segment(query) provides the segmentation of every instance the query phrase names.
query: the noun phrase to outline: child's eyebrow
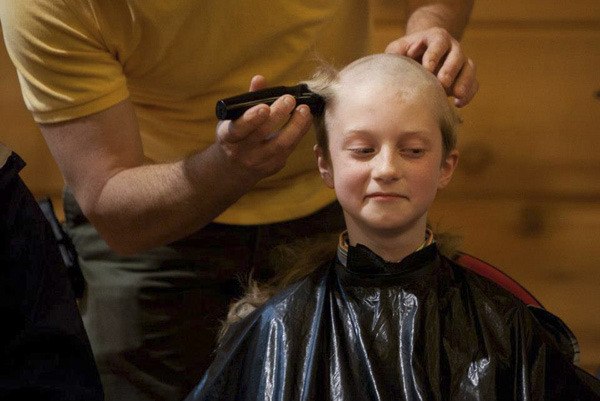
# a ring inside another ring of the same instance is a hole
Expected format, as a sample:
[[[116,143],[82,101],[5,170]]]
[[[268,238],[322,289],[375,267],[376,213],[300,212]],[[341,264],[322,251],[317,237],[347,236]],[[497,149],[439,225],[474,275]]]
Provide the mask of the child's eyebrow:
[[[407,140],[415,138],[423,141],[428,143],[431,142],[431,138],[427,135],[426,131],[422,131],[416,130],[414,131],[404,131],[400,134],[401,138],[401,139],[405,139]]]
[[[377,136],[376,134],[369,130],[361,129],[351,129],[343,132],[344,138],[344,143],[357,139],[371,139]],[[432,141],[426,130],[406,130],[404,131],[398,131],[398,140],[409,140],[415,138],[423,141],[428,143]]]
[[[343,132],[343,144],[347,144],[355,140],[367,139],[372,139],[374,135],[370,132],[371,131],[358,129],[356,130],[350,130]]]
[[[351,130],[344,131],[343,134],[348,138],[358,137],[367,136],[371,136],[373,135],[371,131],[362,129],[349,129]]]

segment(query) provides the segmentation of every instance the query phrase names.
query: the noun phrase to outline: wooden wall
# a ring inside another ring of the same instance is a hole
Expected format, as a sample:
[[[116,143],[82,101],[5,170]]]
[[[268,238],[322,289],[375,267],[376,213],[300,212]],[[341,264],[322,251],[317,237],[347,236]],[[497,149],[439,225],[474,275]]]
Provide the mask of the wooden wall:
[[[461,112],[464,122],[460,135],[461,165],[450,187],[441,193],[430,219],[434,224],[463,236],[463,249],[498,266],[527,287],[547,308],[560,316],[573,330],[581,342],[581,365],[591,373],[600,368],[600,247],[597,242],[600,231],[600,2],[596,0],[559,1],[555,0],[476,0],[473,17],[462,42],[467,52],[476,62],[481,89],[474,101]],[[14,71],[2,45],[0,51],[0,141],[16,151],[29,163],[21,175],[37,196],[50,195],[60,199],[62,178],[22,101]],[[402,34],[404,15],[395,4],[398,0],[372,0],[376,32],[374,50],[382,51],[387,43]]]
[[[30,114],[25,107],[21,94],[15,70],[8,56],[2,39],[0,43],[0,143],[4,144],[16,152],[26,161],[27,165],[22,171],[21,176],[37,196],[52,196],[59,200],[63,184],[62,176]]]
[[[473,16],[463,39],[465,50],[477,65],[481,88],[473,102],[459,113],[464,119],[459,138],[461,157],[458,171],[449,187],[440,194],[431,216],[432,223],[443,229],[462,235],[464,250],[497,265],[528,288],[546,308],[560,316],[572,329],[580,341],[582,367],[594,373],[600,368],[600,191],[600,2],[596,0],[557,1],[553,0],[476,0]],[[387,43],[401,34],[404,17],[393,0],[374,0],[373,5],[376,33],[374,51],[382,51]]]

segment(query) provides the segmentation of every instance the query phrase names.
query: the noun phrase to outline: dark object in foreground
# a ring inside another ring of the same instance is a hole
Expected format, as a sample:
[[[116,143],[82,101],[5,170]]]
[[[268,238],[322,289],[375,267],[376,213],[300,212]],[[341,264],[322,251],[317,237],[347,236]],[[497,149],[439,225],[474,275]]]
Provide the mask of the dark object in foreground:
[[[55,213],[53,204],[49,196],[38,200],[38,205],[49,223],[55,238],[63,261],[67,269],[69,279],[73,289],[74,294],[77,299],[82,299],[84,295],[86,284],[78,259],[78,255],[70,237],[66,234]]]
[[[247,110],[256,105],[261,104],[271,105],[280,97],[286,94],[292,95],[296,100],[297,105],[304,104],[308,105],[313,115],[319,115],[323,113],[325,100],[319,95],[309,90],[307,84],[301,84],[294,86],[284,86],[272,87],[247,93],[220,100],[216,103],[216,115],[219,120],[233,120],[238,118]]]
[[[539,321],[544,315],[534,315],[523,302],[495,283],[444,257],[433,244],[409,256],[399,263],[387,263],[364,246],[350,247],[346,268],[336,259],[278,294],[228,331],[213,363],[196,389],[188,396],[187,401],[214,400],[374,400],[572,400],[600,400],[600,382],[572,363],[573,352],[566,352],[561,343],[568,343],[570,339],[559,339],[560,333],[548,333],[550,325]]]
[[[29,190],[17,174],[25,164],[18,156],[0,145],[0,314],[2,318],[2,329],[0,333],[0,400],[81,401],[99,401],[103,399],[103,392],[92,352],[77,306],[67,271],[49,223]]]

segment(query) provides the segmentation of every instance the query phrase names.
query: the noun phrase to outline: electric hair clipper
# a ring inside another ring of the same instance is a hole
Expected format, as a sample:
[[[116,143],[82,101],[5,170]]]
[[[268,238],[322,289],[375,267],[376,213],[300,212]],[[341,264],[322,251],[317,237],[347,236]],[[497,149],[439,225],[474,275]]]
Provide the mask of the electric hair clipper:
[[[297,105],[304,104],[308,105],[313,115],[319,115],[323,113],[325,102],[321,96],[309,90],[307,84],[301,84],[294,86],[284,86],[272,87],[247,93],[220,100],[216,104],[216,117],[221,120],[237,119],[248,109],[258,104],[263,104],[271,105],[278,98],[286,94],[292,95],[296,100]]]

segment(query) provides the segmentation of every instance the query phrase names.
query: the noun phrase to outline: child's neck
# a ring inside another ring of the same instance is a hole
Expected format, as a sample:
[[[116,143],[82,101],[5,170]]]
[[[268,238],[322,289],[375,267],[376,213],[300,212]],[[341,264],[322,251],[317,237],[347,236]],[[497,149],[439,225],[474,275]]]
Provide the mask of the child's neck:
[[[368,247],[372,251],[388,262],[398,262],[421,247],[425,241],[426,231],[426,224],[419,224],[407,230],[401,232],[377,230],[368,230],[360,229],[349,224],[347,227],[348,230],[349,244],[353,246],[357,244],[361,244]]]

